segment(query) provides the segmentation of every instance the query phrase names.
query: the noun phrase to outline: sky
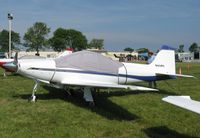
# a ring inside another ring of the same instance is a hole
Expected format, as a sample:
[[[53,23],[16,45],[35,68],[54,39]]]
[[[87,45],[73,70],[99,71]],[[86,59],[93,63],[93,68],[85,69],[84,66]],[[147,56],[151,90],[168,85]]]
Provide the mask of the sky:
[[[145,47],[155,51],[162,45],[169,45],[176,48],[181,44],[185,44],[185,51],[187,51],[189,46],[194,42],[200,44],[200,0],[0,0],[0,30],[4,29],[8,29],[7,13],[10,12],[13,14],[14,18],[12,22],[12,27],[14,31],[20,33],[21,39],[27,30],[31,26],[38,21],[46,23],[51,28],[51,32],[48,37],[51,37],[54,31],[59,27],[68,29],[72,28],[81,31],[86,36],[89,42],[93,38],[104,39],[104,46],[106,50],[120,51],[127,47],[130,47],[134,49]]]

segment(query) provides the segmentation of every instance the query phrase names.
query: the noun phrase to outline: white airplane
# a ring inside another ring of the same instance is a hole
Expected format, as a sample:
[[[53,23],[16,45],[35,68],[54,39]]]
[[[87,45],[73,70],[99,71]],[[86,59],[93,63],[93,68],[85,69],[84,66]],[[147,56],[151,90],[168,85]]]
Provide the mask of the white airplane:
[[[157,89],[142,87],[143,86],[127,85],[134,82],[147,81],[156,81],[170,79],[174,79],[178,76],[187,77],[192,77],[187,75],[177,75],[175,71],[175,55],[174,50],[168,49],[161,49],[154,60],[151,64],[122,63],[120,62],[111,60],[111,59],[101,55],[100,54],[87,51],[83,51],[77,52],[54,59],[24,59],[18,60],[16,55],[13,65],[15,67],[15,71],[20,74],[35,80],[35,84],[32,91],[31,101],[35,101],[36,98],[35,93],[37,89],[39,81],[58,88],[65,88],[69,86],[78,86],[83,88],[84,95],[84,99],[91,104],[95,104],[91,92],[91,88],[118,88],[134,90],[141,91],[158,91]],[[8,67],[10,66],[5,64],[4,67]]]

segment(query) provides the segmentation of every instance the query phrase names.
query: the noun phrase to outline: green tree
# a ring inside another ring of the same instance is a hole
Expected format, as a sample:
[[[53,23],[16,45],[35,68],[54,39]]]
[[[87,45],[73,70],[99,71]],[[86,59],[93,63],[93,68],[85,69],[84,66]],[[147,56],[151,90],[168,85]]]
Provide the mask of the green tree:
[[[53,37],[49,39],[49,42],[51,46],[55,51],[59,51],[60,52],[65,49],[66,49],[67,45],[67,40],[66,38],[67,34],[66,29],[60,28],[58,28],[55,32],[54,30]]]
[[[39,50],[43,48],[45,46],[47,46],[47,37],[50,31],[50,27],[49,29],[46,24],[42,22],[36,22],[32,27],[28,28],[28,29],[24,36],[25,46],[29,47],[28,51],[29,50],[35,50],[37,51],[37,55],[39,55]]]
[[[9,38],[9,32],[6,30],[2,30],[0,33],[0,51],[4,52],[8,52]],[[19,33],[17,33],[13,31],[11,33],[11,47],[12,49],[16,49],[16,45],[19,44],[20,44],[20,38]]]
[[[89,44],[89,46],[90,48],[103,49],[104,44],[104,40],[102,39],[98,39],[94,38],[94,40],[93,38]]]
[[[127,51],[131,53],[135,50],[132,48],[128,47],[123,50],[125,51]]]
[[[67,48],[67,47],[71,48],[76,51],[81,51],[79,50],[86,49],[87,47],[87,40],[85,36],[79,31],[72,29],[68,29],[58,28],[54,33],[52,38],[49,39],[49,42],[52,48],[56,51],[61,51]]]
[[[141,53],[146,53],[150,51],[146,48],[140,48],[136,50],[138,51],[136,52]]]
[[[189,51],[192,52],[198,52],[199,51],[199,47],[197,43],[193,43],[189,48]]]
[[[184,51],[184,45],[179,45],[178,52],[183,53]]]

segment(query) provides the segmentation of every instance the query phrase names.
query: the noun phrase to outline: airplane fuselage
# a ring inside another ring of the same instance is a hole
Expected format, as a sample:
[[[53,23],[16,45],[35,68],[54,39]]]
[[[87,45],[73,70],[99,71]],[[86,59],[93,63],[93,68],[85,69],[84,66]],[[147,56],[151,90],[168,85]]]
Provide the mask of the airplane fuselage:
[[[30,78],[35,79],[46,82],[53,83],[57,83],[62,84],[62,80],[63,81],[67,79],[71,81],[75,80],[87,82],[92,80],[92,82],[98,83],[119,84],[124,84],[143,81],[150,81],[159,80],[159,79],[156,75],[156,74],[150,66],[146,64],[145,64],[123,63],[123,66],[118,69],[118,74],[110,73],[93,71],[89,70],[85,70],[73,68],[60,68],[56,67],[56,62],[52,59],[46,59],[40,60],[42,59],[36,60],[37,59],[32,60],[30,59],[28,60],[24,59],[23,62],[19,62],[18,69],[18,73],[22,75],[27,76]]]

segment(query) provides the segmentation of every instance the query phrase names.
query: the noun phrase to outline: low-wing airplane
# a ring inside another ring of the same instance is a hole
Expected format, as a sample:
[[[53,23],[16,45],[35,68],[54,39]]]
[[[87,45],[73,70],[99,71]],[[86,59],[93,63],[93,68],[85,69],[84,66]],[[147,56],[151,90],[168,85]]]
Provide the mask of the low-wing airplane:
[[[35,84],[32,92],[31,101],[35,101],[36,98],[35,93],[37,89],[39,81],[58,88],[65,88],[68,86],[78,86],[83,88],[84,95],[84,99],[89,103],[94,104],[94,102],[91,91],[91,88],[118,88],[142,91],[157,91],[157,89],[150,88],[139,86],[131,85],[127,85],[134,82],[147,81],[156,81],[176,78],[177,75],[175,71],[175,55],[174,50],[170,49],[163,48],[159,52],[154,60],[151,64],[146,64],[124,63],[118,62],[94,52],[85,51],[81,51],[77,52],[54,59],[22,59],[18,60],[16,56],[12,66],[17,73],[35,80]],[[4,64],[4,68],[9,68],[10,64]],[[189,77],[191,76],[179,75],[178,76]]]

